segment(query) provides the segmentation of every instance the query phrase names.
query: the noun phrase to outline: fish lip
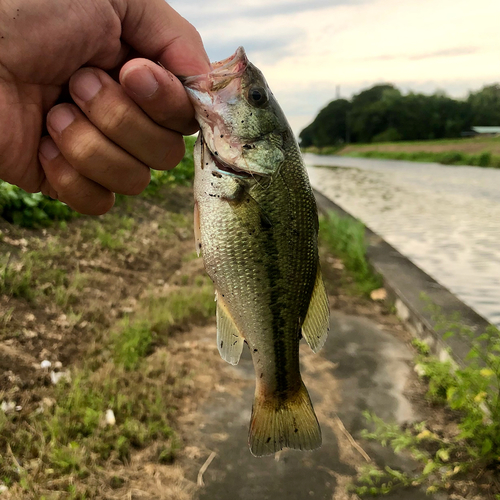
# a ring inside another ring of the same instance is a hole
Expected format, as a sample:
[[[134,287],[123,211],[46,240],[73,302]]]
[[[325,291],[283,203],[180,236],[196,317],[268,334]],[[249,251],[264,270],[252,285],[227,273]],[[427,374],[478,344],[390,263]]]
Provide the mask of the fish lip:
[[[232,79],[239,77],[245,72],[249,62],[244,49],[241,45],[237,49],[234,54],[220,61],[212,63],[212,71],[208,73],[191,76],[178,76],[178,78],[187,89],[191,89],[195,87],[208,79],[215,80],[231,78]]]
[[[211,156],[212,160],[216,166],[218,172],[222,173],[220,174],[230,175],[242,178],[250,178],[255,177],[261,175],[254,172],[240,169],[238,167],[229,164],[213,153],[207,146],[207,150],[208,150]]]

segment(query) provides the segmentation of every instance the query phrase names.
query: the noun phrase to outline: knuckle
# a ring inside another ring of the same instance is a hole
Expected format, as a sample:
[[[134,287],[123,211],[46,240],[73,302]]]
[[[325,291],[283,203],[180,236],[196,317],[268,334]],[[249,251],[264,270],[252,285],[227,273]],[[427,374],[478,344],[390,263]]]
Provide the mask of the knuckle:
[[[123,129],[131,120],[130,119],[131,106],[126,103],[119,103],[115,102],[113,105],[109,106],[105,114],[103,120],[103,128],[105,133],[111,131]]]
[[[72,169],[66,169],[58,175],[57,184],[57,192],[59,195],[63,195],[67,193],[72,191],[80,176],[77,172]]]
[[[69,152],[65,156],[69,157],[71,164],[84,164],[98,155],[99,147],[98,142],[92,133],[86,132],[88,133],[83,133],[77,136],[73,142],[67,147]]]

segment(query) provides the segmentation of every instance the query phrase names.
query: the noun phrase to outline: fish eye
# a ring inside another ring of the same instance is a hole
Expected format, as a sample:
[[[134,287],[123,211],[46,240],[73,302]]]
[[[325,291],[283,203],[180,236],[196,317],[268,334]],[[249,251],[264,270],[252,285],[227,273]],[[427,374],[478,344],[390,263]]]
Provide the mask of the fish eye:
[[[252,87],[249,91],[248,95],[250,103],[255,105],[257,106],[261,106],[265,104],[267,102],[268,98],[266,91],[261,87]]]

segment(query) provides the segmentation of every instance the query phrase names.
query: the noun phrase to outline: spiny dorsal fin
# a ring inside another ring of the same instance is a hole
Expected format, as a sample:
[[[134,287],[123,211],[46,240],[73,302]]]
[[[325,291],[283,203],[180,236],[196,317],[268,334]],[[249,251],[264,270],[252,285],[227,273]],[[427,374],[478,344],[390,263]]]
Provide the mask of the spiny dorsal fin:
[[[254,456],[262,456],[275,453],[286,447],[301,450],[314,450],[322,445],[321,431],[307,391],[302,382],[300,387],[296,394],[283,401],[279,398],[270,396],[265,397],[257,392],[252,411],[252,417],[249,432],[249,444],[251,452]]]
[[[219,294],[216,294],[217,306],[217,311],[216,315],[217,319],[217,344],[220,355],[224,360],[233,365],[237,365],[239,361],[243,348],[244,340],[237,328],[224,302],[221,298]]]
[[[329,308],[327,295],[322,276],[320,266],[318,265],[315,286],[311,298],[308,311],[302,327],[302,334],[313,351],[318,352],[325,343],[329,329]]]

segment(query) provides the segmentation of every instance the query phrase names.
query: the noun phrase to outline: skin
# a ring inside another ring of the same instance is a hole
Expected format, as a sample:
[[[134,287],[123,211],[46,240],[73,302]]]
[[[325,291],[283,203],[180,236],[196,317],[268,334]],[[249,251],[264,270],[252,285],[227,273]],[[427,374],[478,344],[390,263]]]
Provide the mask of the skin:
[[[174,75],[195,75],[210,71],[210,65],[197,30],[162,0],[3,0],[0,4],[0,179],[15,184],[29,192],[41,192],[66,203],[77,211],[88,214],[103,214],[113,206],[115,193],[137,195],[148,185],[151,169],[171,169],[183,158],[184,150],[183,135],[197,131],[194,111],[181,83]],[[57,103],[64,89],[69,87],[72,103]]]

